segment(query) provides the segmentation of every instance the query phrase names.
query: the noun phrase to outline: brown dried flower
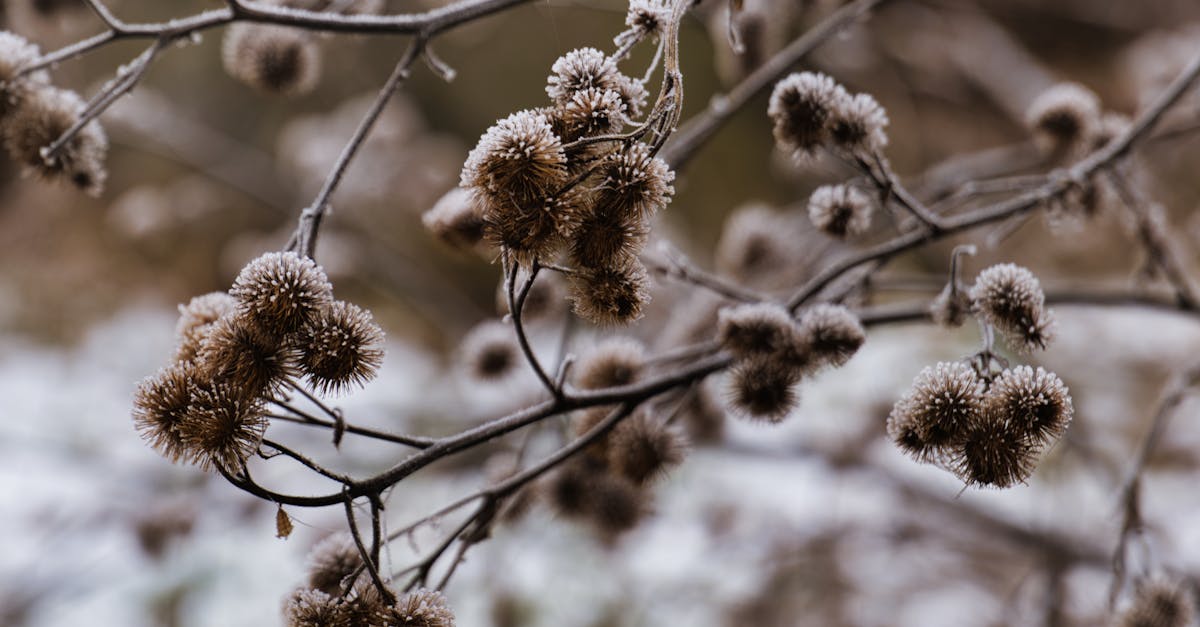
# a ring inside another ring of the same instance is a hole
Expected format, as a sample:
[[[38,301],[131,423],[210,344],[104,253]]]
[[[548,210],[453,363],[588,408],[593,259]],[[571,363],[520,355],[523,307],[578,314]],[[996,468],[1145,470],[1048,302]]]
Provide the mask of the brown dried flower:
[[[519,361],[519,351],[512,328],[494,320],[482,322],[471,330],[463,339],[459,349],[460,359],[468,376],[479,381],[493,381],[502,379],[513,373]]]
[[[810,197],[808,208],[810,219],[817,228],[828,235],[840,239],[860,235],[866,232],[870,225],[872,208],[869,198],[864,193],[849,185],[828,185],[817,188]]]
[[[440,198],[422,217],[423,224],[432,234],[444,243],[452,247],[465,250],[477,247],[484,238],[484,227],[483,208],[478,197],[471,191],[456,186]]]
[[[267,425],[267,421],[260,399],[246,397],[238,388],[226,383],[202,382],[194,386],[188,410],[178,426],[179,437],[193,459],[203,469],[207,470],[217,466],[232,471],[240,469],[248,457],[254,453],[260,444]]]
[[[737,362],[730,372],[727,401],[733,411],[744,417],[777,423],[786,418],[799,400],[794,389],[801,373],[775,357],[756,357]]]
[[[27,92],[9,114],[2,128],[5,146],[13,160],[25,166],[27,171],[34,172],[47,179],[64,179],[86,193],[97,197],[102,190],[107,176],[104,161],[108,146],[107,138],[99,124],[93,120],[84,125],[51,159],[43,155],[43,150],[79,121],[85,105],[75,92],[44,86]]]
[[[796,330],[793,320],[786,310],[774,303],[758,303],[720,309],[718,321],[718,340],[724,349],[740,359],[756,355],[767,355],[778,354],[787,350],[796,340]]]
[[[803,72],[792,74],[775,84],[769,103],[768,112],[774,123],[774,136],[780,147],[797,157],[810,156],[829,139],[829,122],[835,108],[849,98],[844,89],[828,76],[820,73]]]
[[[332,286],[322,268],[311,259],[292,252],[273,252],[262,255],[242,268],[229,293],[237,299],[240,311],[256,324],[269,333],[281,336],[296,332],[332,302]]]
[[[646,219],[638,214],[625,214],[603,211],[602,207],[595,207],[580,217],[572,232],[568,251],[572,263],[583,268],[599,268],[633,260],[644,248],[650,232],[650,225]]]
[[[636,32],[638,36],[643,37],[656,38],[661,37],[672,16],[672,12],[670,4],[664,0],[631,0],[629,8],[626,14],[625,23],[631,31]],[[618,46],[622,43],[621,37],[618,36]]]
[[[574,377],[576,385],[583,389],[599,389],[627,385],[636,381],[641,375],[646,362],[645,349],[642,343],[634,339],[625,337],[614,337],[604,341],[582,356],[574,368]]]
[[[370,313],[351,303],[336,301],[307,324],[301,334],[299,365],[313,387],[324,394],[343,393],[354,385],[360,386],[374,378],[383,358],[383,331],[374,322]]]
[[[176,354],[176,361],[193,361],[198,355],[202,344],[215,322],[225,316],[233,314],[236,309],[236,300],[226,292],[213,292],[192,298],[187,304],[179,306],[180,317],[176,327],[176,334],[180,341]]]
[[[612,89],[599,89],[594,87],[572,93],[569,101],[560,110],[564,131],[563,139],[569,141],[589,136],[609,134],[620,130],[626,122],[625,106],[620,93]]]
[[[1037,444],[1043,444],[1058,438],[1064,433],[1072,418],[1073,406],[1068,390],[1056,375],[1039,367],[1035,370],[1029,366],[1019,366],[1002,373],[992,384],[986,396],[987,410],[1005,418]]]
[[[1180,583],[1159,579],[1140,582],[1135,591],[1132,604],[1121,614],[1118,623],[1119,627],[1186,627],[1192,625],[1195,611],[1194,602],[1186,585]]]
[[[420,588],[409,593],[398,599],[396,603],[387,613],[385,627],[454,627],[455,622],[454,615],[447,605],[445,597],[439,592],[435,590]]]
[[[608,457],[611,468],[635,484],[645,484],[683,462],[686,452],[686,441],[679,431],[669,426],[653,420],[646,414],[640,413],[619,423],[609,436]]]
[[[576,314],[593,323],[603,325],[627,324],[642,318],[644,306],[649,302],[648,277],[644,267],[638,260],[626,260],[604,267],[578,270],[569,276],[570,297]]]
[[[970,293],[975,309],[984,321],[1005,334],[1014,348],[1022,352],[1028,352],[1035,348],[1044,348],[1053,339],[1053,318],[1044,308],[1044,294],[1036,277],[1027,269],[1010,263],[991,266],[980,273]]]
[[[1098,97],[1089,89],[1077,83],[1059,83],[1040,94],[1030,105],[1026,115],[1026,122],[1040,147],[1047,152],[1064,152],[1085,149],[1100,129],[1101,117],[1101,106]]]
[[[965,435],[968,424],[979,420],[983,409],[983,382],[972,367],[962,362],[940,362],[934,366],[924,368],[914,380],[912,387],[894,406],[887,423],[888,434],[901,450],[921,462],[934,461],[947,455],[951,447],[957,445]]]
[[[552,73],[548,79],[546,93],[557,106],[565,107],[576,93],[592,88],[604,90],[619,90],[619,75],[614,64],[610,62],[604,53],[594,48],[586,47],[569,51],[554,62],[551,69]]]
[[[635,143],[625,150],[608,154],[600,165],[598,175],[602,182],[596,190],[595,206],[597,212],[615,216],[634,216],[649,218],[669,204],[674,193],[673,182],[675,174],[665,162],[651,154],[649,147],[641,143]]]
[[[238,22],[231,25],[225,33],[222,49],[222,60],[227,73],[244,84],[266,92],[287,95],[299,95],[312,90],[319,78],[321,61],[316,41],[303,30],[276,25]]]
[[[497,198],[510,200],[520,205],[532,199],[543,197],[567,181],[566,162],[560,138],[556,136],[546,115],[538,111],[526,110],[514,113],[489,128],[469,155],[462,170],[461,183],[463,187],[476,188],[491,199]]]
[[[1037,449],[1018,425],[995,412],[985,411],[977,419],[966,422],[961,439],[948,462],[955,474],[968,485],[1007,488],[1026,481],[1035,469]]]
[[[195,368],[191,364],[179,363],[161,370],[152,376],[145,379],[139,384],[134,397],[132,414],[136,431],[159,453],[173,462],[189,459],[191,452],[179,432],[179,425],[185,420],[191,400],[192,382],[195,376]]]
[[[201,345],[197,360],[198,365],[208,377],[222,382],[246,397],[268,396],[278,391],[285,383],[296,374],[296,352],[293,347],[261,329],[247,317],[242,315],[225,316],[214,323]]]
[[[855,354],[865,341],[865,332],[858,318],[844,306],[829,304],[818,304],[808,309],[802,314],[799,325],[799,333],[800,341],[808,351],[804,351],[818,362],[838,367],[842,366]]]
[[[854,154],[871,154],[884,148],[888,144],[887,136],[883,129],[889,122],[885,111],[871,95],[862,93],[836,100],[832,107],[828,123],[829,127],[830,140],[833,146]]]
[[[331,595],[340,594],[344,580],[362,566],[361,555],[351,535],[345,531],[329,535],[314,545],[309,553],[307,560],[308,576],[308,586]]]
[[[300,589],[291,594],[284,602],[283,611],[286,627],[341,627],[346,624],[343,619],[343,613],[337,597],[320,590]]]

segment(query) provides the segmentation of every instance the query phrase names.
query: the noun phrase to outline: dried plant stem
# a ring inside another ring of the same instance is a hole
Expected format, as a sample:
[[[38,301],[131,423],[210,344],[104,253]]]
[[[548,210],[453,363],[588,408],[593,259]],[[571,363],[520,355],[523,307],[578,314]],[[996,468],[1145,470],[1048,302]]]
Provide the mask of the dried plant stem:
[[[552,381],[531,347],[523,323],[523,308],[527,297],[541,268],[536,259],[532,264],[519,291],[515,287],[519,266],[508,254],[504,254],[505,290],[508,304],[519,346],[527,362],[539,380],[555,399],[562,396],[562,388]]]
[[[1143,525],[1140,502],[1141,482],[1147,463],[1166,430],[1171,416],[1186,394],[1200,379],[1200,364],[1177,373],[1168,384],[1159,401],[1149,427],[1121,489],[1122,526],[1112,556],[1112,566],[1113,578],[1109,589],[1108,604],[1110,611],[1115,607],[1118,598],[1126,583],[1127,571],[1128,544],[1132,538],[1141,532]]]

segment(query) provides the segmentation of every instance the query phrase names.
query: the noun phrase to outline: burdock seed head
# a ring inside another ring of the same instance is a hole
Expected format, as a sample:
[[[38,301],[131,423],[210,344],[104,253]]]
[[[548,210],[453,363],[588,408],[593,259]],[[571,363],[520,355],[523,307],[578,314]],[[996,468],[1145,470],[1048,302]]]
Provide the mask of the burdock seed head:
[[[805,311],[801,317],[799,327],[799,341],[807,348],[807,352],[819,363],[839,367],[845,364],[855,354],[865,341],[865,332],[858,318],[843,305],[818,304]]]
[[[675,190],[671,184],[675,177],[674,173],[664,161],[652,155],[645,144],[635,143],[627,149],[607,155],[597,171],[602,181],[596,191],[597,196],[596,203],[597,211],[610,215],[649,218],[669,204]]]
[[[727,396],[727,403],[735,413],[746,418],[774,423],[782,422],[796,405],[798,397],[794,388],[801,374],[776,357],[753,357],[739,362],[730,370]]]
[[[104,162],[108,146],[107,138],[99,124],[93,120],[86,124],[53,156],[43,153],[43,149],[48,147],[80,120],[85,103],[73,92],[48,86],[41,86],[27,92],[8,115],[2,129],[6,148],[13,160],[25,166],[26,170],[47,179],[64,179],[86,193],[95,196],[101,194],[107,175]]]
[[[965,436],[968,424],[980,420],[983,409],[983,382],[972,367],[962,362],[940,362],[934,366],[923,369],[914,380],[912,387],[894,406],[887,423],[888,434],[901,450],[920,462],[929,462],[946,456],[951,448],[960,443]]]
[[[1067,389],[1058,376],[1039,367],[1035,370],[1029,366],[1023,365],[1004,371],[992,384],[987,393],[986,400],[988,411],[1003,416],[1035,444],[1042,445],[1058,439],[1065,431],[1073,416],[1073,404]]]
[[[483,208],[479,198],[472,191],[459,187],[455,187],[440,198],[422,217],[423,224],[432,234],[444,243],[452,247],[464,250],[472,249],[480,244],[484,236],[484,227]]]
[[[269,396],[283,387],[284,383],[296,375],[296,351],[290,344],[267,332],[244,315],[228,315],[215,322],[202,343],[197,358],[197,365],[207,377],[227,384],[229,388],[248,398]]]
[[[637,340],[625,337],[613,337],[604,341],[582,356],[574,368],[574,377],[576,385],[583,389],[597,389],[627,385],[636,381],[641,375],[646,362],[645,347]]]
[[[181,363],[161,370],[154,375],[143,380],[138,386],[134,396],[132,417],[137,431],[157,452],[173,462],[190,459],[192,453],[179,432],[179,427],[186,417],[191,400],[193,381],[196,375],[194,365]]]
[[[361,555],[351,535],[345,532],[331,534],[313,546],[307,558],[308,578],[308,586],[331,595],[339,595],[345,579],[356,571],[362,564]]]
[[[888,126],[889,121],[885,111],[871,95],[862,93],[836,101],[831,111],[829,126],[830,140],[833,146],[849,153],[858,155],[875,153],[883,149],[889,141],[883,127]]]
[[[546,93],[556,105],[562,107],[567,105],[576,93],[592,88],[598,88],[602,90],[619,90],[619,74],[614,64],[609,61],[604,53],[594,48],[586,47],[570,51],[555,61],[551,69],[551,74],[547,82]]]
[[[243,83],[265,92],[287,95],[298,95],[311,91],[316,84],[320,74],[320,54],[315,40],[303,30],[276,25],[239,22],[229,26],[223,41],[222,52],[223,64],[228,74]]]
[[[530,110],[515,112],[489,128],[468,156],[461,174],[462,187],[474,188],[492,200],[514,202],[521,205],[555,191],[567,180],[566,159],[560,138],[554,134],[550,121],[544,113]]]
[[[213,292],[192,298],[187,304],[179,306],[180,318],[177,323],[176,334],[180,342],[176,354],[176,361],[192,361],[197,357],[203,341],[216,321],[227,315],[232,315],[236,309],[236,300],[226,292]]]
[[[188,458],[194,461],[203,469],[207,470],[218,466],[231,472],[241,469],[248,458],[258,449],[267,425],[267,420],[260,399],[245,396],[238,388],[226,383],[200,382],[193,390],[188,410],[178,426],[181,441],[188,451]]]
[[[599,325],[609,325],[628,324],[641,318],[645,306],[650,300],[648,287],[649,281],[645,267],[635,259],[626,259],[605,267],[582,269],[571,274],[569,278],[569,290],[574,312],[582,318]]]
[[[459,350],[461,363],[468,377],[478,381],[495,381],[505,378],[514,372],[520,358],[519,348],[516,342],[513,329],[499,322],[493,320],[483,322],[476,326],[464,337]]]
[[[797,157],[811,156],[818,148],[829,140],[829,123],[835,109],[843,106],[843,102],[849,98],[844,89],[828,76],[820,73],[804,72],[791,74],[776,84],[769,102],[768,113],[774,123],[774,135],[779,147]]]
[[[237,299],[239,311],[267,332],[280,336],[295,333],[332,302],[332,286],[324,272],[312,259],[290,252],[273,252],[262,255],[245,266],[239,274],[229,293]]]
[[[1047,152],[1063,152],[1085,148],[1101,128],[1101,108],[1099,99],[1091,90],[1077,83],[1060,83],[1040,94],[1030,105],[1026,115],[1026,122],[1040,147]]]
[[[686,442],[682,434],[672,427],[653,420],[646,414],[640,413],[619,423],[609,437],[608,455],[610,467],[635,484],[644,484],[662,475],[682,462],[686,453]]]
[[[336,300],[332,305],[322,310],[304,327],[299,339],[300,351],[299,366],[313,387],[323,393],[343,393],[374,378],[383,358],[383,331],[374,322],[370,313],[351,303]]]
[[[808,208],[810,219],[818,229],[830,236],[841,239],[863,234],[870,227],[872,207],[869,199],[866,194],[849,185],[828,185],[817,188],[810,197]]]
[[[1044,348],[1052,340],[1054,321],[1051,315],[1044,308],[1044,294],[1038,280],[1028,269],[1012,264],[998,264],[981,271],[970,293],[975,309],[984,321],[1004,333],[1017,350],[1028,352],[1035,348]]]
[[[771,303],[758,303],[720,309],[718,320],[718,340],[724,349],[740,359],[756,355],[771,355],[785,351],[795,340],[796,329],[792,318],[784,308]]]
[[[1017,425],[994,412],[985,411],[975,420],[967,421],[960,440],[947,463],[958,477],[968,485],[1007,488],[1026,481],[1036,467],[1037,448]]]

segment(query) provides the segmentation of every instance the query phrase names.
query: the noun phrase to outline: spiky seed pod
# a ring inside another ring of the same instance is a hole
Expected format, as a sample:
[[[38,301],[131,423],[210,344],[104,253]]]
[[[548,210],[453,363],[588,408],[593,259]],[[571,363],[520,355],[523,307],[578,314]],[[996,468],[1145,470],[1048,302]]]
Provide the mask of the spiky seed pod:
[[[652,155],[648,146],[641,143],[635,143],[627,149],[606,155],[597,173],[601,183],[596,190],[595,208],[597,212],[613,216],[635,216],[647,219],[666,207],[670,202],[675,190],[671,184],[674,180],[675,174],[664,161]]]
[[[866,232],[871,222],[872,205],[868,196],[856,188],[845,184],[822,186],[816,189],[809,198],[808,213],[814,225],[820,230],[830,236],[841,239],[860,235]]]
[[[420,588],[404,595],[398,599],[387,615],[386,627],[454,627],[455,621],[454,614],[447,605],[445,597],[439,592],[435,590]]]
[[[778,359],[771,357],[755,357],[738,362],[730,371],[727,402],[731,410],[743,417],[777,424],[787,417],[798,401],[798,397],[794,388],[799,379],[799,372]]]
[[[635,120],[642,117],[649,95],[647,89],[642,81],[623,74],[618,74],[617,83],[614,88],[620,95],[625,108],[625,113],[628,119]]]
[[[613,410],[613,406],[600,406],[589,408],[575,413],[571,420],[571,428],[575,437],[580,437],[585,435],[609,416]],[[611,440],[611,432],[602,437],[598,438],[585,447],[583,452],[593,464],[603,467],[607,467]]]
[[[862,93],[838,100],[832,108],[829,123],[830,140],[833,146],[853,154],[870,154],[881,150],[887,145],[888,141],[884,128],[888,125],[889,121],[885,111],[871,95]]]
[[[484,238],[484,228],[483,207],[478,197],[472,191],[459,187],[455,187],[440,198],[422,217],[423,224],[434,236],[449,246],[463,250],[476,248]]]
[[[1019,366],[1002,373],[992,384],[986,396],[987,410],[1003,416],[1021,430],[1036,444],[1044,444],[1057,439],[1065,432],[1073,415],[1073,404],[1068,391],[1058,376],[1039,367],[1035,370],[1029,366]]]
[[[567,106],[574,94],[592,88],[604,90],[617,90],[619,86],[619,74],[614,63],[610,62],[604,53],[594,48],[586,47],[573,50],[560,57],[552,66],[546,89],[547,94],[556,106],[563,107]]]
[[[563,152],[561,139],[554,133],[549,118],[542,112],[525,109],[500,120],[483,134],[475,148],[470,152],[462,170],[461,183],[463,187],[473,187],[490,197],[509,200],[521,204],[555,191],[567,180],[566,158]]]
[[[509,327],[497,321],[485,321],[473,328],[463,339],[459,349],[460,361],[467,376],[478,381],[494,381],[502,379],[512,374],[520,360],[519,349],[514,336],[514,331]]]
[[[1186,585],[1161,579],[1156,579],[1140,583],[1135,590],[1132,603],[1121,615],[1117,624],[1121,627],[1186,627],[1192,625],[1195,611],[1193,599]]]
[[[725,222],[715,249],[714,262],[717,272],[757,285],[782,267],[790,267],[796,264],[795,237],[797,233],[781,214],[765,206],[749,205],[736,210],[729,215]]]
[[[336,627],[342,625],[341,614],[336,593],[329,593],[320,590],[302,589],[294,592],[285,599],[283,610],[286,627]]]
[[[638,414],[619,423],[609,437],[611,442],[608,448],[609,463],[615,471],[635,484],[644,484],[662,475],[682,462],[686,454],[686,441],[679,431],[667,425],[653,421],[645,414]]]
[[[637,381],[642,374],[646,363],[645,347],[642,343],[632,338],[624,337],[613,337],[607,339],[582,356],[574,367],[574,379],[577,386],[583,389],[600,389],[628,385]]]
[[[184,363],[177,363],[143,380],[138,386],[134,396],[132,417],[136,429],[143,439],[160,454],[173,462],[187,459],[191,452],[179,433],[179,426],[187,414],[191,399],[192,385],[196,374],[194,366]]]
[[[374,322],[370,313],[355,305],[342,301],[335,301],[305,326],[299,338],[300,352],[298,363],[311,385],[323,394],[342,394],[355,385],[360,386],[374,378],[383,358],[383,331]]]
[[[603,540],[611,542],[620,535],[636,527],[647,512],[646,502],[643,493],[638,486],[622,476],[608,473],[602,473],[595,476],[589,487],[590,491],[586,503],[586,516]]]
[[[260,399],[246,397],[239,388],[227,383],[202,382],[194,386],[187,412],[178,425],[180,439],[189,452],[189,456],[203,469],[208,470],[218,466],[232,472],[242,468],[247,458],[256,452],[268,424]]]
[[[1053,319],[1043,307],[1045,296],[1037,279],[1028,269],[1008,263],[991,266],[980,273],[970,293],[976,311],[984,321],[1004,333],[1017,350],[1027,352],[1035,348],[1044,348],[1053,338]]]
[[[313,546],[307,558],[308,583],[310,587],[332,595],[339,595],[344,580],[362,565],[361,555],[350,533],[332,533]]]
[[[918,461],[927,462],[941,458],[964,437],[968,423],[980,420],[984,405],[984,385],[974,368],[962,362],[940,362],[934,366],[924,368],[916,377],[910,390],[898,400],[888,418],[887,426],[888,434],[900,449]]]
[[[626,26],[640,37],[656,39],[662,36],[672,16],[671,5],[663,0],[630,0],[629,7],[625,20]],[[618,41],[618,46],[622,42]]]
[[[801,341],[818,363],[841,367],[855,354],[865,341],[865,332],[859,319],[843,305],[818,304],[805,311],[801,317],[798,334]]]
[[[234,281],[230,294],[237,299],[240,312],[269,333],[282,336],[297,332],[333,301],[332,286],[322,268],[311,259],[292,252],[273,252],[262,255],[246,265]]]
[[[624,260],[609,266],[579,270],[571,274],[569,280],[569,291],[574,313],[595,324],[602,325],[628,324],[642,318],[644,308],[650,298],[648,286],[649,281],[645,267],[638,260]]]
[[[176,361],[193,361],[198,355],[202,344],[215,322],[226,315],[232,315],[236,309],[236,300],[226,292],[213,292],[192,298],[187,304],[179,306],[180,318],[177,323],[176,334],[179,339],[179,345],[176,352]]]
[[[283,26],[240,22],[230,25],[225,34],[222,47],[222,58],[225,70],[230,76],[247,85],[265,92],[286,95],[300,95],[312,90],[319,78],[321,61],[317,42],[304,31]]]
[[[1099,129],[1101,120],[1101,106],[1098,97],[1089,89],[1077,83],[1060,83],[1048,89],[1033,100],[1026,113],[1026,123],[1041,148],[1047,152],[1068,152],[1086,148]]]
[[[564,107],[560,109],[565,132],[563,139],[567,141],[597,135],[605,135],[619,131],[626,123],[625,105],[619,92],[611,89],[588,88],[574,93]]]
[[[650,225],[646,218],[638,214],[624,214],[604,211],[600,206],[582,214],[571,233],[568,254],[573,265],[585,268],[599,268],[618,264],[635,259],[644,248],[650,232]]]
[[[791,74],[776,84],[769,102],[768,113],[774,123],[774,137],[781,148],[797,157],[811,156],[819,147],[827,142],[829,137],[829,121],[835,107],[842,107],[848,96],[843,88],[828,76],[820,73],[803,72]]]
[[[104,162],[108,147],[107,138],[99,124],[93,120],[84,125],[61,149],[52,159],[44,157],[42,151],[80,120],[85,105],[75,92],[42,85],[26,93],[9,113],[2,128],[5,147],[13,160],[23,165],[29,171],[47,179],[64,179],[89,195],[98,196],[102,191],[107,175]]]
[[[48,84],[49,78],[45,71],[39,70],[18,78],[17,75],[22,68],[30,65],[40,58],[40,52],[37,46],[29,42],[24,38],[8,31],[0,31],[0,124],[25,95],[27,91]]]
[[[769,355],[782,353],[793,341],[796,330],[793,320],[785,309],[772,303],[756,303],[724,308],[719,311],[717,337],[723,348],[736,357],[744,358],[756,355]]]
[[[564,235],[574,229],[578,221],[579,203],[582,199],[576,189],[558,196],[532,199],[523,204],[489,197],[483,204],[484,230],[486,241],[507,250],[520,264],[528,266],[536,258],[550,258],[561,244]]]
[[[197,359],[197,365],[208,377],[226,383],[234,390],[248,398],[269,396],[280,390],[285,382],[296,375],[296,350],[290,344],[267,332],[243,315],[225,316],[214,323],[201,345]]]
[[[338,622],[332,627],[392,627],[388,620],[390,608],[385,604],[383,597],[369,576],[358,579],[350,596],[343,599],[339,607]]]
[[[1028,439],[1022,429],[1001,415],[986,411],[980,414],[978,419],[969,421],[965,424],[960,440],[947,462],[956,475],[968,485],[1007,488],[1026,481],[1035,468],[1037,449]]]
[[[931,303],[929,311],[932,320],[940,326],[947,328],[956,328],[963,325],[971,311],[971,304],[965,290],[959,289],[952,290],[948,283],[936,299]]]
[[[592,484],[597,476],[603,473],[603,467],[596,466],[596,459],[590,455],[562,464],[548,479],[543,486],[548,501],[560,515],[572,518],[582,516],[588,510]]]

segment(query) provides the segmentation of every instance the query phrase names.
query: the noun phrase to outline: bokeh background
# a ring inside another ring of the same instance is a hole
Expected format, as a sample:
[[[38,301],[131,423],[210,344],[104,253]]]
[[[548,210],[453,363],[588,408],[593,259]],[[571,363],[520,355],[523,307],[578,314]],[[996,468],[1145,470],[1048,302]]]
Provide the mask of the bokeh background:
[[[261,94],[231,79],[221,67],[220,31],[161,56],[137,90],[100,118],[111,141],[108,188],[95,199],[24,176],[11,162],[0,160],[0,541],[0,625],[278,625],[280,599],[302,581],[307,548],[343,523],[340,511],[292,512],[298,529],[287,541],[274,538],[274,509],[193,468],[171,466],[139,441],[128,417],[133,386],[167,361],[172,349],[176,305],[200,293],[225,289],[248,259],[280,248],[407,41],[402,37],[321,35],[323,75],[314,93],[290,99]],[[882,426],[891,405],[923,366],[976,351],[978,330],[944,331],[921,324],[872,329],[867,346],[848,366],[804,385],[801,407],[780,427],[729,422],[718,439],[696,443],[689,460],[660,486],[650,519],[614,543],[539,508],[475,549],[447,593],[463,625],[1096,625],[1107,621],[1108,562],[1121,521],[1117,491],[1167,378],[1200,355],[1200,326],[1195,318],[1141,309],[1062,308],[1059,341],[1035,359],[1065,379],[1076,401],[1076,423],[1028,485],[1002,492],[967,490],[943,472],[906,461],[886,442]],[[466,331],[496,314],[497,263],[447,248],[425,233],[419,215],[455,184],[465,154],[493,120],[542,103],[548,67],[565,51],[586,45],[611,51],[626,9],[619,1],[535,2],[447,33],[433,45],[457,76],[447,83],[422,66],[391,104],[337,195],[317,252],[340,297],[368,307],[389,335],[388,353],[380,379],[340,404],[354,422],[433,435],[465,428],[534,398],[536,382],[518,378],[497,389],[465,381],[456,347]],[[875,96],[890,114],[888,157],[917,192],[931,194],[974,155],[987,175],[1040,172],[1052,166],[1033,148],[1022,120],[1028,104],[1049,85],[1071,79],[1096,91],[1107,110],[1133,116],[1200,48],[1200,6],[1193,1],[893,0],[810,55],[802,64]],[[747,105],[677,176],[675,202],[658,218],[655,233],[710,270],[726,218],[746,205],[768,205],[797,230],[796,248],[819,264],[854,247],[823,243],[804,219],[809,191],[850,174],[831,162],[800,169],[774,151],[764,93]],[[1145,284],[1144,256],[1117,207],[1083,220],[1029,220],[946,242],[897,259],[890,275],[927,287],[884,298],[915,301],[935,295],[954,243],[980,243],[967,276],[995,261],[1014,261],[1033,269],[1048,288]],[[746,0],[737,22],[749,50],[734,56],[726,39],[727,4],[703,0],[681,28],[686,118],[837,6],[833,0]],[[1200,506],[1195,493],[1200,406],[1185,400],[1152,462],[1143,493],[1148,526],[1134,568],[1191,579],[1200,569]],[[1198,96],[1185,101],[1163,124],[1179,131],[1139,151],[1147,192],[1162,205],[1190,269],[1195,270],[1199,191]],[[6,0],[4,26],[51,50],[101,30],[79,0]],[[483,453],[436,466],[393,492],[388,518],[397,527],[485,481]],[[142,48],[123,41],[54,69],[54,82],[89,96]],[[695,306],[672,279],[660,277],[648,319],[622,333],[652,341]],[[220,2],[112,0],[113,9],[127,21],[155,21],[220,6]],[[330,460],[363,475],[395,462],[396,450],[352,444]],[[303,491],[306,478],[283,468],[258,478]],[[435,7],[430,0],[387,0],[389,13]],[[322,435],[288,432],[299,442],[332,454]],[[604,333],[578,328],[571,349],[581,351]],[[1047,537],[1081,549],[1068,555],[1039,543]],[[539,344],[552,351],[560,331],[540,329]],[[636,76],[652,51],[640,50],[628,64]],[[887,236],[881,219],[869,242]]]

